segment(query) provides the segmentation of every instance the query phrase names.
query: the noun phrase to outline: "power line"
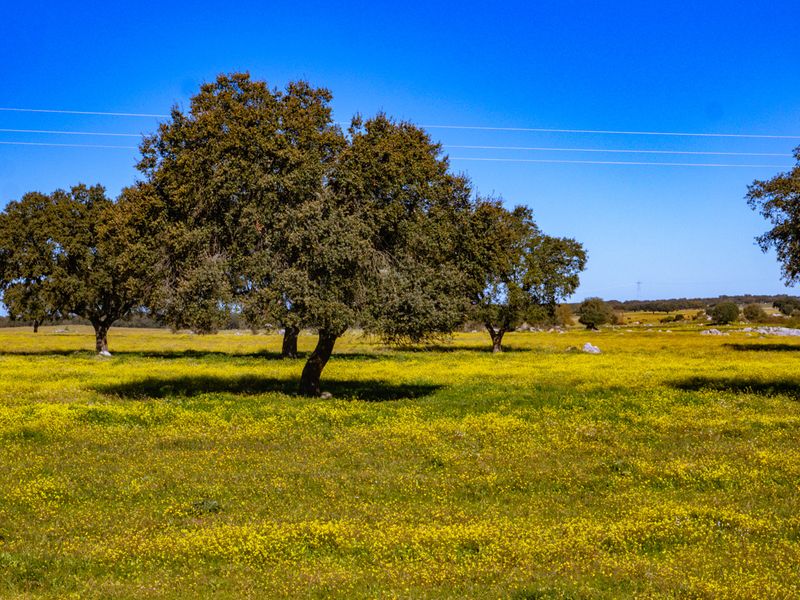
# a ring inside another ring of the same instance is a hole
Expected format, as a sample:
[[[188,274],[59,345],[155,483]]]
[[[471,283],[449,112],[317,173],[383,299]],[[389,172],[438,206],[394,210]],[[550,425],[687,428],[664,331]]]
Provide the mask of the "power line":
[[[760,153],[713,151],[654,150],[650,149],[623,149],[589,148],[537,147],[512,146],[474,145],[464,145],[444,144],[445,148],[527,151],[578,152],[609,153],[658,154],[687,155],[751,156],[778,157],[792,157],[792,153]],[[143,134],[107,132],[86,131],[47,130],[29,129],[16,129],[0,128],[0,133],[21,133],[67,135],[98,136],[129,137],[141,138]]]
[[[160,114],[138,113],[107,112],[101,111],[79,111],[73,110],[51,109],[14,108],[8,107],[0,107],[0,111],[13,112],[46,113],[85,115],[118,116],[123,117],[163,118],[169,117],[171,115]]]
[[[69,135],[100,136],[131,137],[141,138],[142,134],[103,132],[70,131],[58,130],[17,129],[10,129],[0,128],[0,132],[7,133],[25,133],[46,134]]]
[[[420,126],[429,129],[445,129],[468,130],[555,133],[586,134],[658,136],[697,137],[749,138],[754,139],[800,139],[800,135],[747,134],[741,133],[719,133],[646,131],[606,130],[584,129],[550,128],[515,127],[482,126],[470,125],[448,125],[433,124]],[[0,107],[0,111],[17,112],[68,114],[152,118],[167,118],[171,115],[164,114],[97,111],[84,111],[60,109],[43,109],[8,107]]]
[[[463,125],[420,125],[427,129],[447,129],[526,132],[594,134],[621,135],[660,136],[711,137],[740,138],[783,139],[800,139],[800,135],[741,134],[733,133],[715,133],[681,132],[639,131],[604,130],[574,129],[536,128],[479,126]]]
[[[584,164],[609,165],[675,166],[686,167],[723,167],[770,168],[790,169],[792,166],[781,165],[759,164],[731,164],[709,163],[687,163],[665,162],[656,162],[612,161],[574,160],[544,159],[519,159],[497,158],[465,157],[448,157],[452,160],[477,161],[502,162],[533,163],[564,164]]]
[[[710,151],[655,150],[621,149],[587,148],[540,147],[502,146],[468,145],[457,145],[445,144],[442,146],[447,148],[468,149],[480,149],[503,150],[530,151],[586,152],[615,153],[654,154],[700,155],[743,156],[759,156],[782,157],[789,157],[794,156],[790,153],[758,153],[736,152]]]
[[[66,147],[81,148],[102,148],[125,149],[138,149],[137,146],[102,145],[90,144],[77,144],[55,143],[26,142],[6,141],[0,141],[0,145],[11,145],[34,146]]]
[[[691,163],[658,162],[644,161],[602,161],[580,160],[538,159],[517,159],[474,157],[450,157],[450,160],[502,162],[540,163],[553,164],[584,164],[607,165],[664,166],[709,167],[719,167],[774,168],[787,169],[791,166],[764,164],[760,165],[752,164]],[[137,146],[106,145],[92,144],[75,144],[32,142],[0,141],[0,145],[40,146],[49,147],[94,148],[127,149],[137,150]]]

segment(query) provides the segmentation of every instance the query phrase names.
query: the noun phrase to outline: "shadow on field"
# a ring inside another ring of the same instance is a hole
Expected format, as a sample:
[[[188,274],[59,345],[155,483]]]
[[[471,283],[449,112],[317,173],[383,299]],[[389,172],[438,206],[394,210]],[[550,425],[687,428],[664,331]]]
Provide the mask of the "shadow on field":
[[[123,398],[136,399],[174,397],[190,397],[210,393],[224,393],[242,395],[254,395],[274,392],[290,395],[297,395],[299,381],[252,376],[232,378],[209,376],[185,376],[183,377],[153,377],[131,382],[104,385],[95,387],[98,392]],[[369,402],[378,402],[418,398],[430,395],[442,387],[437,385],[411,384],[393,384],[383,381],[370,381],[323,379],[322,384],[323,391],[330,392],[334,398],[354,399]]]
[[[92,356],[96,355],[96,352],[86,349],[62,349],[64,350],[55,349],[53,350],[0,350],[0,356],[82,356]]]
[[[116,351],[111,347],[112,355],[118,357],[170,359],[201,358],[256,358],[266,360],[284,360],[279,352],[268,351],[240,352],[229,352],[210,350],[190,350],[136,351]],[[60,350],[21,350],[17,351],[11,350],[5,351],[0,349],[0,356],[95,356],[96,352],[89,349]],[[354,353],[333,354],[330,360],[376,360],[380,359],[380,354]],[[311,352],[299,352],[296,358],[305,360]]]
[[[400,352],[417,353],[435,352],[446,353],[458,352],[462,351],[466,352],[489,353],[494,352],[491,343],[484,345],[449,345],[435,344],[420,346],[399,346],[387,347],[386,349]],[[503,353],[532,352],[536,349],[524,348],[520,348],[503,346]]]
[[[732,344],[730,343],[723,346],[736,351],[750,351],[773,352],[800,352],[800,344],[774,343],[770,343],[760,344],[756,343],[744,344]]]
[[[766,381],[757,379],[743,378],[729,378],[692,377],[686,379],[675,381],[670,384],[674,388],[685,391],[715,391],[740,394],[752,394],[766,396],[786,395],[800,400],[800,380],[782,379]]]

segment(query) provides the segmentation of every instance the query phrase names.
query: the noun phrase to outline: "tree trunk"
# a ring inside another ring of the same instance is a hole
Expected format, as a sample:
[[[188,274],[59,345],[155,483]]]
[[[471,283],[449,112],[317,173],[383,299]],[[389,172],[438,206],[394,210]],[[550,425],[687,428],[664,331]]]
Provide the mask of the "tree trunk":
[[[321,394],[320,383],[320,377],[323,370],[331,356],[335,343],[339,335],[326,330],[320,330],[317,344],[314,350],[308,359],[303,369],[300,384],[300,393],[305,396],[318,396]]]
[[[294,326],[290,327],[286,327],[285,330],[283,340],[281,356],[283,358],[297,358],[298,352],[297,346],[299,333],[300,331],[299,327]]]
[[[96,351],[99,355],[106,356],[110,356],[108,349],[107,335],[109,327],[106,325],[99,323],[93,323],[96,340]]]
[[[33,331],[34,333],[38,333],[39,327],[39,322],[38,320],[34,320],[33,323]]]
[[[502,345],[502,340],[506,330],[502,328],[496,330],[490,323],[486,323],[485,325],[490,335],[492,341],[493,347],[493,353],[498,353],[503,352]]]

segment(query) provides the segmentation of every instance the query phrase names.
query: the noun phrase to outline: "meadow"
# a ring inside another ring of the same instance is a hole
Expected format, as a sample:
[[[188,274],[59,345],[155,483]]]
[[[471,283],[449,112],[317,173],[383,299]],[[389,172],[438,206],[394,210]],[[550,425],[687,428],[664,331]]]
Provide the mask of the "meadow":
[[[793,598],[800,597],[800,340],[747,335],[701,336],[697,325],[683,325],[668,333],[654,328],[507,334],[505,354],[492,355],[486,333],[460,334],[436,347],[391,349],[360,335],[345,336],[322,377],[333,399],[308,399],[293,394],[303,360],[279,360],[280,336],[228,332],[206,337],[155,330],[112,329],[109,339],[114,358],[97,358],[88,329],[0,330],[0,598],[289,598]],[[603,349],[599,356],[569,350],[588,341]],[[315,338],[303,334],[299,349],[309,352]]]

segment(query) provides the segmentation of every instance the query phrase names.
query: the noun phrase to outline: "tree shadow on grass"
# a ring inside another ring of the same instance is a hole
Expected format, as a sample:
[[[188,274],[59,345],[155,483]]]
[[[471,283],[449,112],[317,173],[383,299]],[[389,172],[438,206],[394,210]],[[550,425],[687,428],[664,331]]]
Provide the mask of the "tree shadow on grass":
[[[723,346],[736,351],[749,351],[772,352],[800,352],[800,344],[776,343],[767,343],[763,344],[753,343],[730,343]]]
[[[53,349],[51,350],[0,350],[0,356],[8,356],[12,357],[17,356],[21,357],[48,356],[79,356],[88,357],[95,356],[97,352],[87,349]]]
[[[121,357],[166,359],[165,360],[192,358],[254,358],[266,360],[293,360],[283,358],[279,352],[263,350],[250,352],[228,352],[217,350],[197,350],[189,349],[185,350],[135,351],[114,351],[112,346],[112,356]],[[0,356],[82,356],[89,357],[96,356],[96,352],[89,349],[54,349],[50,350],[0,350]],[[341,353],[332,355],[331,360],[376,360],[380,359],[380,354],[356,353]],[[295,360],[305,360],[312,353],[308,352],[299,352]]]
[[[299,381],[255,376],[231,377],[223,377],[200,375],[177,377],[151,377],[136,381],[98,386],[93,389],[101,393],[128,399],[155,399],[167,397],[191,397],[211,393],[224,393],[247,396],[274,392],[289,395],[298,395]],[[377,402],[421,398],[432,394],[442,387],[438,385],[420,384],[393,384],[386,381],[322,379],[322,391],[330,392],[334,398],[354,399],[369,402]]]
[[[715,378],[698,376],[675,381],[670,383],[671,387],[685,391],[714,391],[738,394],[752,394],[764,396],[771,396],[784,395],[789,396],[796,400],[800,400],[800,380],[785,379],[771,380],[766,381],[758,379],[741,377],[737,378]]]
[[[492,345],[489,343],[485,345],[456,345],[432,344],[417,346],[388,346],[384,349],[398,352],[407,353],[447,353],[460,352],[493,353]],[[536,351],[529,348],[523,348],[503,346],[503,352],[499,354],[508,353],[529,352]]]

